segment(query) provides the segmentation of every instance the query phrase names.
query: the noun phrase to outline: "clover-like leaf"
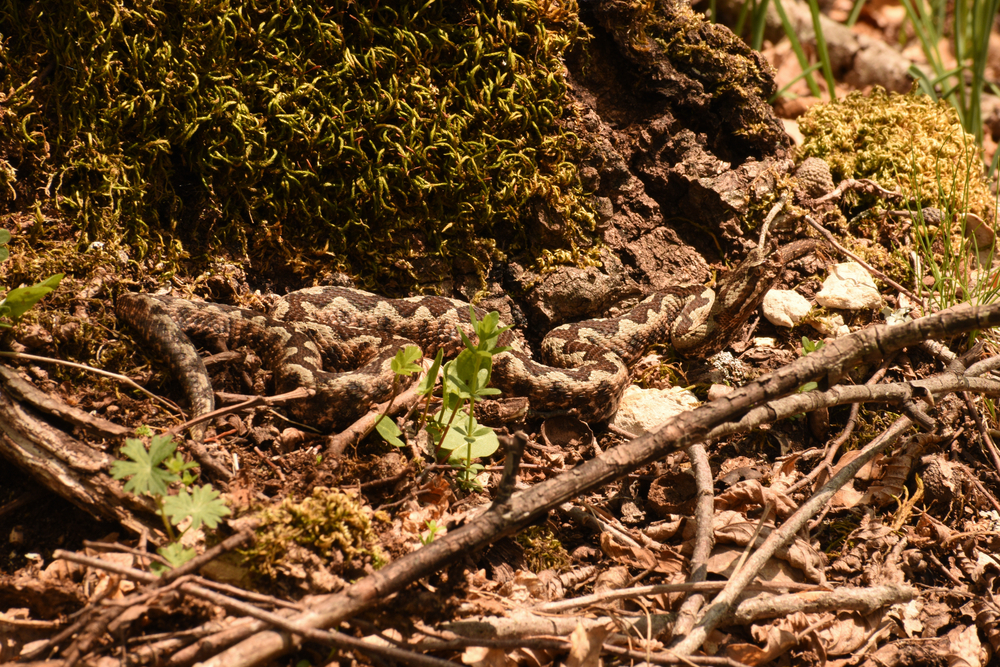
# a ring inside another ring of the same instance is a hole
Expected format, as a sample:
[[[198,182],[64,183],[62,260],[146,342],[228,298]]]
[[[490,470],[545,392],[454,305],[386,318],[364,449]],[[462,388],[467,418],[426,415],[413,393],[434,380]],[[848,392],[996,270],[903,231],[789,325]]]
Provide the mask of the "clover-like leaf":
[[[202,486],[193,486],[190,490],[182,489],[178,494],[165,498],[162,511],[169,517],[172,524],[178,527],[186,518],[191,517],[191,524],[188,530],[195,530],[203,524],[210,528],[215,528],[218,524],[222,517],[229,515],[230,511],[220,496],[219,492],[210,485],[206,484]]]
[[[163,496],[167,494],[168,486],[179,479],[178,475],[160,467],[160,463],[174,452],[177,446],[172,437],[160,435],[153,438],[149,450],[141,440],[128,438],[120,452],[130,460],[116,461],[112,464],[111,473],[115,479],[129,479],[124,486],[125,491],[131,493]]]
[[[449,462],[463,461],[490,456],[499,449],[499,441],[494,431],[487,427],[480,426],[473,417],[471,435],[467,435],[466,429],[469,423],[469,417],[467,412],[461,411],[456,417],[451,429],[447,433],[439,446],[440,450],[450,452]]]

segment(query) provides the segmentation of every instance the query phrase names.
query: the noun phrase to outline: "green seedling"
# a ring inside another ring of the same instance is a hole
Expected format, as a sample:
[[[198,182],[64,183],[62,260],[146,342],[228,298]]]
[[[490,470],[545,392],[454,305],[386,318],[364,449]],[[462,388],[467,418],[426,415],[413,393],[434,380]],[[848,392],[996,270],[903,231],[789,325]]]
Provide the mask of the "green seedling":
[[[453,359],[443,364],[443,353],[440,349],[427,374],[418,387],[418,391],[424,400],[424,410],[417,425],[426,430],[432,443],[434,456],[459,469],[457,483],[466,490],[479,490],[477,476],[484,468],[474,460],[491,456],[500,446],[493,429],[479,425],[474,416],[475,405],[478,401],[500,394],[499,390],[488,386],[490,382],[493,356],[510,349],[499,345],[500,336],[510,328],[500,326],[498,313],[494,311],[479,319],[470,305],[470,320],[476,342],[459,329],[465,348]],[[397,379],[418,372],[419,366],[415,363],[420,354],[419,349],[408,347],[397,353],[392,366]],[[383,414],[375,427],[386,441],[398,447],[405,446],[402,430]],[[441,379],[441,407],[431,415],[429,409],[439,375]]]
[[[60,273],[51,276],[43,281],[27,287],[21,287],[10,290],[0,302],[0,317],[10,322],[0,321],[0,328],[10,328],[29,310],[41,299],[51,292],[56,289],[64,274]],[[5,261],[9,256],[9,250],[7,244],[11,238],[10,232],[5,229],[0,229],[0,261]]]
[[[825,343],[824,341],[820,340],[813,341],[806,336],[802,336],[802,350],[801,355],[804,356],[816,351],[824,347]],[[817,389],[819,385],[814,381],[810,381],[798,389],[799,393],[805,393]]]
[[[138,495],[147,495],[154,500],[170,543],[157,550],[174,568],[196,556],[194,550],[186,548],[180,543],[181,536],[187,531],[196,530],[203,525],[213,529],[230,511],[218,492],[209,484],[195,486],[197,476],[191,472],[197,465],[186,461],[176,452],[177,444],[170,433],[150,437],[148,448],[143,439],[129,438],[120,451],[127,459],[114,462],[110,473],[115,479],[125,480],[124,491]],[[190,519],[189,526],[178,533],[175,529]],[[170,485],[181,484],[176,493],[170,494]],[[148,433],[148,428],[143,428],[144,433]]]
[[[421,543],[426,546],[434,541],[436,534],[442,530],[442,527],[434,519],[426,521],[425,525],[427,529],[427,534],[421,535],[420,539]]]

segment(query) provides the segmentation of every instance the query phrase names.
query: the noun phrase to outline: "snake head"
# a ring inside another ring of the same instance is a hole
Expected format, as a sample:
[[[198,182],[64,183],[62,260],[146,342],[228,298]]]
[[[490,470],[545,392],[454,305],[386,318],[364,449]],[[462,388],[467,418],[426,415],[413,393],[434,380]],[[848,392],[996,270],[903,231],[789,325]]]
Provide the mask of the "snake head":
[[[784,266],[791,256],[779,250],[774,240],[767,240],[749,253],[743,262],[736,267],[716,289],[715,300],[707,317],[700,337],[690,337],[680,345],[674,344],[678,352],[687,357],[709,356],[722,350],[731,340],[761,303],[765,295],[773,286],[781,274]]]

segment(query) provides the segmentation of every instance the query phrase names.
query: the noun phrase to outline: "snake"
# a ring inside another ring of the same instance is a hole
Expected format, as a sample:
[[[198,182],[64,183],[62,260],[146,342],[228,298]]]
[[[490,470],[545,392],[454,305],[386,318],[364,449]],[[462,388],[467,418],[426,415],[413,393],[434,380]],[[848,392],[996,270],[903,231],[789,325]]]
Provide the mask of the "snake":
[[[448,358],[464,348],[461,332],[474,337],[468,302],[432,295],[394,299],[347,287],[323,286],[300,289],[277,299],[265,313],[222,304],[195,301],[173,296],[125,292],[117,298],[116,314],[157,354],[164,358],[172,373],[178,377],[193,415],[209,413],[215,405],[210,376],[192,340],[198,340],[217,350],[247,347],[257,352],[264,366],[273,372],[275,389],[280,393],[304,387],[312,397],[288,404],[293,417],[320,430],[339,429],[352,423],[394,392],[392,361],[402,347],[416,344],[431,358],[441,349]],[[630,377],[630,368],[655,345],[670,345],[681,358],[707,357],[723,349],[752,315],[789,261],[806,255],[819,245],[814,239],[804,239],[778,247],[773,242],[759,244],[715,289],[701,285],[670,287],[652,293],[622,315],[561,325],[551,330],[542,341],[539,362],[511,331],[501,334],[498,344],[510,348],[494,355],[491,383],[505,395],[526,397],[534,414],[571,413],[588,422],[605,421],[616,412]],[[487,315],[482,309],[470,306],[478,320]]]

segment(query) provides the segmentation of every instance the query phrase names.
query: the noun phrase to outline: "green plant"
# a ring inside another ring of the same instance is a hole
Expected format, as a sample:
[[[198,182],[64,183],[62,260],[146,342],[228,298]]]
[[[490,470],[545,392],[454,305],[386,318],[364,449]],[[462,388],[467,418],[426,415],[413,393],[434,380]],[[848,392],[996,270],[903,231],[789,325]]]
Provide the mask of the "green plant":
[[[821,349],[825,346],[825,342],[821,340],[813,341],[806,336],[802,336],[801,341],[803,350],[801,355],[803,356]]]
[[[161,434],[150,437],[148,448],[143,439],[129,438],[120,451],[128,460],[115,461],[111,469],[112,476],[119,480],[127,479],[123,489],[127,492],[152,497],[170,542],[157,550],[174,568],[196,556],[194,550],[186,548],[179,541],[186,531],[196,530],[202,525],[215,529],[221,518],[231,513],[218,492],[209,484],[195,486],[196,476],[190,471],[197,466],[192,462],[187,462],[176,452],[177,444],[171,434]],[[179,482],[182,486],[171,495],[169,486]],[[189,526],[179,533],[174,529],[189,520]],[[162,569],[154,562],[153,570]]]
[[[63,273],[58,273],[35,285],[10,289],[0,303],[0,317],[9,320],[9,322],[0,321],[0,328],[9,328],[41,299],[57,287],[64,275]],[[5,261],[9,256],[7,245],[11,238],[10,232],[5,229],[0,229],[0,262]]]
[[[443,364],[443,350],[439,351],[427,374],[417,389],[424,398],[424,408],[417,427],[426,429],[432,443],[434,455],[439,459],[445,459],[459,470],[458,483],[465,489],[479,489],[475,478],[483,468],[473,460],[491,456],[500,446],[493,429],[479,425],[474,416],[475,403],[487,397],[498,395],[500,391],[489,386],[493,356],[510,348],[498,345],[500,336],[510,328],[499,326],[499,314],[495,310],[478,320],[474,308],[470,305],[470,318],[475,342],[459,329],[465,348],[453,359]],[[393,369],[398,377],[416,372],[420,369],[414,362],[420,353],[409,348],[401,350],[393,361]],[[376,429],[387,441],[396,446],[403,447],[402,432],[394,422],[382,415],[376,425]],[[439,374],[441,378],[441,407],[433,415],[429,415],[430,404]]]
[[[829,98],[831,102],[836,100],[835,82],[832,67],[824,34],[821,23],[821,18],[818,0],[808,0],[809,7],[815,36],[817,53],[827,85]]]
[[[959,211],[946,210],[929,220],[930,212],[916,205],[911,208],[914,242],[920,261],[921,272],[933,277],[933,283],[928,286],[921,280],[916,281],[917,292],[925,295],[941,309],[966,301],[982,304],[994,303],[1000,293],[1000,281],[988,271],[996,252],[996,241],[987,247],[979,247],[970,224],[978,226],[984,224],[977,216]]]
[[[801,356],[805,356],[824,347],[825,342],[821,340],[814,341],[803,335],[801,339],[802,345],[802,349]],[[799,393],[805,393],[817,389],[819,386],[817,382],[813,381],[805,384],[798,389]]]
[[[902,0],[909,21],[920,42],[924,54],[933,71],[933,79],[917,66],[911,67],[910,74],[917,80],[921,90],[933,99],[944,98],[955,108],[966,131],[974,136],[978,147],[982,145],[983,133],[981,98],[986,83],[985,72],[994,17],[1000,8],[1000,0],[958,0],[952,4],[941,0]],[[946,70],[940,47],[948,33],[957,66]]]
[[[437,523],[437,521],[432,519],[427,521],[425,524],[427,531],[426,535],[421,535],[420,540],[422,544],[426,546],[434,541],[436,535],[442,530],[442,526]]]
[[[763,47],[764,31],[766,26],[767,8],[770,0],[751,0],[748,2],[744,2],[739,13],[736,24],[732,31],[738,35],[742,35],[745,22],[748,17],[750,18],[750,38],[749,45],[755,50],[759,51]]]

